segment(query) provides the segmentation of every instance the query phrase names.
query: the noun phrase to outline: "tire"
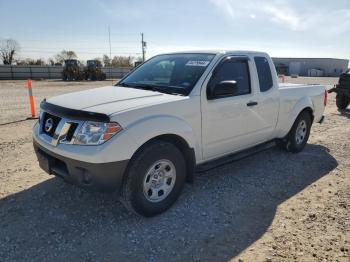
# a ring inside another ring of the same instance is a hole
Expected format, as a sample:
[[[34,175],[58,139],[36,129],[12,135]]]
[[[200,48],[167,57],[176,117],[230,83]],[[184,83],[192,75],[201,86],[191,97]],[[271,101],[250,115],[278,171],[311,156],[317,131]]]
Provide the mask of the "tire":
[[[184,186],[186,178],[186,164],[183,156],[179,149],[174,145],[168,142],[162,141],[155,141],[147,145],[136,153],[130,161],[124,181],[121,193],[121,201],[126,208],[140,215],[148,217],[154,216],[168,209],[178,198]],[[164,186],[165,190],[162,189]]]
[[[339,82],[340,85],[345,87],[346,88],[350,88],[350,74],[348,73],[344,73],[340,75]]]
[[[349,100],[346,96],[338,94],[336,96],[336,104],[338,108],[338,109],[342,110],[346,109],[349,104],[350,101]]]
[[[299,115],[295,121],[291,129],[285,139],[281,141],[279,141],[279,145],[284,147],[287,151],[294,153],[298,153],[298,152],[302,151],[307,143],[310,133],[312,123],[311,116],[309,112],[304,111],[299,114]]]

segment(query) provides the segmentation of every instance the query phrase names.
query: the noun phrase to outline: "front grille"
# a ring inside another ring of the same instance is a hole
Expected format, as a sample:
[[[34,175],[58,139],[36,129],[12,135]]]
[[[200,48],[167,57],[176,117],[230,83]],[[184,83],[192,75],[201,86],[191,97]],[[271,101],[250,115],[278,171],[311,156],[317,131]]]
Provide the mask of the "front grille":
[[[77,129],[78,125],[78,123],[71,123],[71,125],[68,131],[65,139],[67,140],[65,141],[71,142],[74,134]]]
[[[53,136],[58,125],[61,119],[62,118],[53,115],[46,112],[45,112],[43,116],[42,124],[41,129],[42,132],[50,136],[50,137],[54,137]],[[53,124],[51,129],[47,131],[45,127],[46,123],[47,123],[48,119],[52,119],[52,122]]]
[[[64,144],[70,144],[74,143],[74,139],[77,132],[84,122],[85,121],[67,119],[65,118],[53,115],[47,112],[42,112],[40,115],[40,127],[39,136],[45,141],[55,146],[61,143]],[[48,121],[51,122],[52,123],[48,123]],[[51,128],[47,127],[51,126]],[[45,127],[46,124],[46,129]]]

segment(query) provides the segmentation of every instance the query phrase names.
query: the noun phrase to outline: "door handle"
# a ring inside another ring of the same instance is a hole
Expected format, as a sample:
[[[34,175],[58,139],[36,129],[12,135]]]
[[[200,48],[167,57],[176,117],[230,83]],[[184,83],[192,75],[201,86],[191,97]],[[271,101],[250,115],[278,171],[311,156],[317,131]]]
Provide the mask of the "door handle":
[[[252,102],[248,102],[247,105],[249,107],[258,105],[258,102],[254,101],[250,101]]]

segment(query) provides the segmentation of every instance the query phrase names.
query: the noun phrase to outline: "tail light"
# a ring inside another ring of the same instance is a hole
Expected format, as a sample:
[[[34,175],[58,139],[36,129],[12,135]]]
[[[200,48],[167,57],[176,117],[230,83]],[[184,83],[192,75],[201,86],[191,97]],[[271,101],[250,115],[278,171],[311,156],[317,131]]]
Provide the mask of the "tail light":
[[[327,89],[326,91],[325,89],[324,96],[324,106],[326,106],[327,105],[328,95]]]

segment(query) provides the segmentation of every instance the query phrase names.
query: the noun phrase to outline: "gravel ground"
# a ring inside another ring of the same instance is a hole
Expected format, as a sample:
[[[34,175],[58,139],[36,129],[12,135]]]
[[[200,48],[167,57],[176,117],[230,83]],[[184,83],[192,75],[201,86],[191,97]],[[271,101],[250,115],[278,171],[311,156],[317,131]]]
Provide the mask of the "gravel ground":
[[[0,261],[229,261],[350,261],[350,221],[349,217],[350,201],[350,160],[348,156],[350,149],[350,110],[340,113],[335,106],[335,98],[331,94],[324,125],[314,124],[309,142],[304,151],[298,154],[287,153],[275,148],[197,175],[194,184],[188,184],[180,198],[170,210],[156,217],[147,219],[130,214],[117,200],[116,196],[90,193],[48,175],[39,169],[32,147],[31,130],[33,120],[0,126]],[[1,121],[21,119],[26,112],[26,98],[18,97],[26,94],[22,81],[0,82],[0,96],[6,98],[1,105]],[[41,81],[34,83],[34,92],[39,98],[73,90],[83,89],[106,83],[72,83],[68,88],[66,83]],[[313,82],[334,83],[335,79],[306,79],[298,78],[291,81]],[[14,111],[9,110],[5,105],[17,105]]]
[[[28,92],[26,85],[26,81],[19,80],[17,81],[0,81],[0,95],[1,99],[0,108],[0,124],[6,123],[8,122],[22,120],[31,116],[29,103]],[[105,81],[87,82],[66,82],[58,80],[50,80],[46,81],[33,81],[33,88],[32,88],[35,100],[36,112],[38,112],[40,105],[40,103],[43,99],[65,93],[83,90],[98,87],[109,85],[116,82],[111,80]]]

